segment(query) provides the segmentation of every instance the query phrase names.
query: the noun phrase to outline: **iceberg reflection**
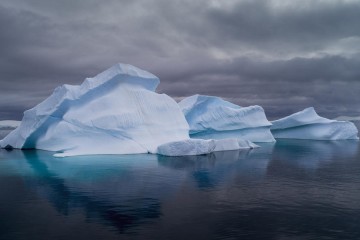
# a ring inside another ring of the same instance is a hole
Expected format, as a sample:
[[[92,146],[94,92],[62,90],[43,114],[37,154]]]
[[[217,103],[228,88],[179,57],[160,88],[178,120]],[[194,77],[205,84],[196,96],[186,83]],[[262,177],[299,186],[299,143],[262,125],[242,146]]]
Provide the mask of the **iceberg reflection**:
[[[243,178],[247,180],[259,180],[266,174],[266,170],[270,160],[274,144],[272,143],[264,143],[260,148],[231,151],[225,151],[215,152],[205,155],[174,157],[167,157],[158,155],[158,161],[160,165],[176,170],[186,172],[191,175],[200,189],[205,189],[214,188],[220,184],[228,183],[237,179]]]
[[[0,208],[2,218],[7,220],[17,213],[17,208],[28,210],[36,201],[40,217],[35,214],[28,214],[35,219],[31,222],[20,219],[25,227],[20,228],[18,222],[13,223],[14,234],[4,227],[2,231],[15,237],[17,231],[28,229],[47,229],[43,219],[68,219],[81,218],[80,224],[86,227],[95,222],[99,229],[115,234],[114,239],[123,234],[135,239],[146,239],[172,238],[175,232],[177,239],[195,238],[199,232],[209,239],[214,236],[223,237],[235,236],[253,239],[278,239],[279,232],[291,235],[295,233],[305,238],[310,236],[331,236],[333,228],[338,230],[341,237],[341,231],[351,233],[352,239],[360,236],[356,219],[360,216],[359,189],[360,180],[359,143],[355,141],[324,141],[280,140],[275,143],[263,143],[259,149],[219,152],[198,156],[170,157],[149,154],[135,155],[100,155],[59,158],[52,157],[52,152],[40,151],[0,150],[0,184],[11,190],[8,198],[15,202],[9,210]],[[10,201],[0,196],[0,204],[8,206]],[[65,229],[55,225],[52,229]],[[87,239],[96,239],[94,235]],[[23,183],[19,188],[19,181]]]
[[[306,169],[315,169],[319,167],[322,163],[328,163],[334,160],[339,160],[343,161],[354,156],[358,153],[358,149],[359,145],[358,141],[349,140],[329,141],[303,140],[294,140],[288,139],[286,140],[278,140],[275,146],[272,158],[272,163],[281,162],[282,164],[289,165]]]
[[[161,203],[159,198],[165,195],[177,186],[176,182],[170,184],[165,179],[177,181],[176,177],[172,178],[167,170],[162,172],[162,178],[148,173],[157,167],[155,155],[109,156],[75,157],[63,159],[54,158],[51,152],[41,151],[20,151],[16,150],[11,152],[2,151],[2,155],[8,158],[11,156],[23,161],[14,161],[9,164],[14,168],[21,168],[25,182],[31,188],[35,190],[37,194],[48,200],[59,213],[67,216],[79,212],[84,212],[88,220],[97,222],[112,226],[120,232],[128,231],[132,228],[161,216]],[[143,171],[136,171],[140,166]],[[25,160],[27,164],[23,165]]]

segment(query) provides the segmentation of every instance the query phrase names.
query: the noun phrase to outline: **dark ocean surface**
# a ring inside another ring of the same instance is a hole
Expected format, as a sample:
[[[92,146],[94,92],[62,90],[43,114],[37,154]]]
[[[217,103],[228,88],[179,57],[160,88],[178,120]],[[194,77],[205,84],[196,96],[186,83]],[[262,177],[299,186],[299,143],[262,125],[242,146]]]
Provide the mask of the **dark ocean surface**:
[[[360,239],[360,157],[358,141],[329,141],[279,140],[274,144],[262,144],[261,148],[243,151],[218,152],[209,155],[186,157],[166,157],[154,155],[114,155],[84,156],[64,158],[54,158],[51,152],[30,150],[26,151],[15,150],[11,151],[0,150],[0,239],[12,240],[23,239],[88,239],[263,239]]]

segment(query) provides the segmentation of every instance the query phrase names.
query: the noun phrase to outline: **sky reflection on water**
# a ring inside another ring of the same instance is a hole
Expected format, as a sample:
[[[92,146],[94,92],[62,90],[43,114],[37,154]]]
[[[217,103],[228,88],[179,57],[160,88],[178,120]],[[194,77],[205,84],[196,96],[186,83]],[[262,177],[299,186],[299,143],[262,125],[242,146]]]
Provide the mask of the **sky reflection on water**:
[[[281,140],[273,144],[262,144],[261,148],[252,150],[220,152],[201,156],[169,157],[153,155],[114,155],[84,156],[64,158],[53,158],[51,152],[39,151],[0,151],[0,239],[100,239],[116,239],[120,238],[143,239],[239,239],[352,239],[360,237],[358,225],[360,218],[360,162],[358,141],[332,141]]]

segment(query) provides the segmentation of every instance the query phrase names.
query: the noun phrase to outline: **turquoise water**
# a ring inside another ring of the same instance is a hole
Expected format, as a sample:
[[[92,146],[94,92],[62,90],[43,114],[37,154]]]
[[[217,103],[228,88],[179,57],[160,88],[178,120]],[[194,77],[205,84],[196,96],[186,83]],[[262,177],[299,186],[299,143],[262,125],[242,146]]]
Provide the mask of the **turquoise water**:
[[[184,239],[360,239],[360,157],[358,141],[319,141],[283,140],[273,144],[266,144],[256,150],[220,152],[209,155],[188,157],[165,157],[154,155],[131,155],[87,156],[63,158],[54,158],[50,152],[40,151],[10,151],[0,150],[0,239]]]

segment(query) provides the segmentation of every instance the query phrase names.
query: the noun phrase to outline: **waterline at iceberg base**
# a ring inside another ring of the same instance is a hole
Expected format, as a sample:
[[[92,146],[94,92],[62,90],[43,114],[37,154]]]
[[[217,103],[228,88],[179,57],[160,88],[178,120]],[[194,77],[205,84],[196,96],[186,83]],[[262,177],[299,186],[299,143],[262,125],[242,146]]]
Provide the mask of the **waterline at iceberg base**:
[[[51,96],[30,110],[25,111],[21,124],[0,142],[0,148],[39,149],[57,152],[55,156],[62,157],[66,156],[100,154],[124,154],[157,153],[172,156],[205,154],[216,151],[223,151],[257,147],[251,142],[274,142],[276,137],[328,140],[349,139],[358,139],[356,127],[351,122],[330,120],[317,116],[315,112],[307,111],[271,123],[267,120],[264,110],[259,106],[241,107],[217,97],[195,95],[183,100],[178,104],[172,98],[165,94],[159,94],[155,92],[160,81],[156,76],[148,72],[127,64],[118,64],[92,78],[88,78],[79,86],[66,85],[56,88]]]

